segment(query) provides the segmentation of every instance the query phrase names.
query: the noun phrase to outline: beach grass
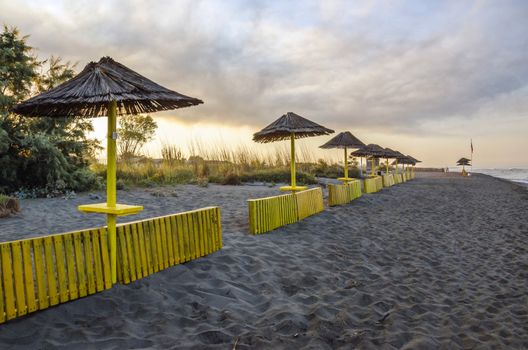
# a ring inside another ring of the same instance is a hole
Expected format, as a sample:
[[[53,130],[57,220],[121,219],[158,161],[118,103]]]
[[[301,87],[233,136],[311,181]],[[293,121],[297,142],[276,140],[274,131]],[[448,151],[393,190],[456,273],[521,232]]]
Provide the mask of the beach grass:
[[[272,152],[264,153],[244,145],[231,149],[221,145],[207,147],[202,143],[194,141],[188,145],[187,158],[185,153],[180,147],[167,143],[161,145],[161,160],[147,157],[139,157],[131,159],[120,159],[117,171],[118,184],[122,186],[141,187],[150,187],[158,185],[193,184],[201,185],[211,183],[237,185],[243,183],[259,182],[264,183],[288,183],[290,179],[290,158],[289,150],[285,147],[275,147]],[[315,159],[310,151],[301,145],[298,150],[297,163],[297,180],[299,184],[308,185],[317,183],[316,177],[336,178],[343,175],[343,166],[327,159]],[[101,163],[94,163],[91,167],[94,172],[103,179],[106,175],[106,165]],[[352,176],[358,176],[359,170],[353,167],[349,171]]]

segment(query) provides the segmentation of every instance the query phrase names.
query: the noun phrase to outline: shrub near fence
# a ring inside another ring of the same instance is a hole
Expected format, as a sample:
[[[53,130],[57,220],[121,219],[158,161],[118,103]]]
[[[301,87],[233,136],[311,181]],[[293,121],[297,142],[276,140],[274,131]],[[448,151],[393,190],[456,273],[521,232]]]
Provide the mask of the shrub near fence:
[[[328,191],[329,195],[328,198],[329,206],[334,206],[348,203],[362,195],[361,187],[361,183],[359,180],[355,180],[342,184],[328,184]]]
[[[250,233],[257,234],[268,232],[282,226],[296,222],[324,210],[322,192],[321,188],[317,187],[296,193],[257,199],[252,199],[248,200],[249,217],[249,223]]]
[[[112,288],[108,240],[106,227],[85,230],[9,242],[0,243],[0,323],[33,312]],[[173,265],[192,260],[221,249],[222,239],[219,207],[210,207],[192,211],[119,225],[117,240],[118,250],[117,265],[119,282],[125,284]]]

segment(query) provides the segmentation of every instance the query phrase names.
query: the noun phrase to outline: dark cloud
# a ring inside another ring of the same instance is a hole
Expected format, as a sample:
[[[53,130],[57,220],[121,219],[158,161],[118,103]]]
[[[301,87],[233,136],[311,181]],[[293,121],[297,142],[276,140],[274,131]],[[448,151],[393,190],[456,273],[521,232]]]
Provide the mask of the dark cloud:
[[[265,125],[286,111],[295,111],[336,128],[355,126],[390,131],[428,133],[430,122],[476,119],[491,115],[512,120],[526,115],[528,101],[518,96],[528,87],[528,2],[520,1],[441,2],[441,4],[419,1],[402,4],[369,2],[357,4],[346,1],[302,2],[202,1],[105,1],[55,2],[50,0],[48,5],[27,1],[3,3],[0,7],[4,23],[20,27],[43,57],[54,53],[68,60],[79,61],[81,66],[104,55],[109,55],[158,82],[182,93],[202,98],[206,105],[176,113],[192,120],[220,121],[229,124]]]

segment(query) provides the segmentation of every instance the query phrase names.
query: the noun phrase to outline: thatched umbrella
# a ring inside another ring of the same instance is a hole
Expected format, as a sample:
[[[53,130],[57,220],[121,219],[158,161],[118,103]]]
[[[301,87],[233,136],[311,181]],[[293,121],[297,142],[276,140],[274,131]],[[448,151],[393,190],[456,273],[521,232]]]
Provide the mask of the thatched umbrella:
[[[375,165],[375,159],[378,158],[382,158],[384,155],[385,151],[383,148],[376,144],[369,144],[365,146],[364,146],[357,150],[351,153],[352,156],[366,157],[370,157],[372,161],[371,176],[375,175],[374,171]]]
[[[14,112],[28,117],[89,117],[108,116],[107,147],[107,203],[84,205],[79,206],[79,210],[85,212],[102,213],[107,215],[107,227],[109,240],[111,260],[112,280],[116,283],[116,216],[134,214],[142,210],[143,206],[116,204],[116,116],[121,115],[153,112],[187,107],[203,103],[201,100],[183,95],[163,87],[133,71],[109,57],[102,57],[99,62],[91,62],[75,77],[52,89],[14,106]]]
[[[320,148],[327,149],[337,148],[338,149],[344,149],[344,177],[338,180],[346,181],[351,180],[348,176],[348,158],[347,149],[350,148],[354,149],[358,149],[366,145],[348,131],[340,133],[324,144],[320,146]]]
[[[405,157],[405,155],[400,152],[396,150],[393,151],[395,162],[394,160],[393,165],[395,165],[395,174],[398,175],[398,164],[400,159],[404,159]]]
[[[462,172],[463,176],[464,175],[466,174],[465,167],[466,166],[470,166],[470,159],[468,159],[464,157],[462,157],[457,161],[457,165],[463,167]]]
[[[298,191],[306,188],[301,186],[296,186],[295,157],[295,139],[329,134],[334,133],[334,131],[311,121],[291,112],[288,112],[266,127],[253,135],[253,141],[262,143],[266,143],[290,139],[291,143],[291,186],[287,186],[281,187],[281,190],[288,191]]]
[[[411,170],[412,174],[414,174],[414,170],[417,163],[421,163],[421,161],[409,155],[406,155],[406,157],[412,161],[411,166],[412,164]]]
[[[396,158],[400,155],[395,151],[388,147],[383,150],[385,151],[384,156],[386,160],[386,172],[388,175],[389,171],[389,163],[388,159],[391,158],[391,159]]]

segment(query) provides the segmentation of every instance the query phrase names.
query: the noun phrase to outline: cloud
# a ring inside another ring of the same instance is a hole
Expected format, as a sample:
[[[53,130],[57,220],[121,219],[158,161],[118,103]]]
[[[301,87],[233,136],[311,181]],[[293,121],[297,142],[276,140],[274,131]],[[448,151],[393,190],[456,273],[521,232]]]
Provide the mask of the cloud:
[[[358,4],[346,1],[272,2],[220,1],[51,1],[47,3],[28,1],[3,2],[0,8],[5,24],[19,26],[23,33],[31,35],[29,43],[39,49],[40,56],[59,55],[68,60],[80,61],[79,69],[89,61],[108,55],[156,81],[179,92],[204,99],[205,105],[170,113],[189,120],[219,122],[234,125],[264,126],[287,111],[293,111],[334,128],[356,127],[388,132],[411,133],[433,133],[430,124],[444,121],[456,129],[456,120],[479,120],[491,114],[508,121],[526,117],[528,103],[521,93],[528,88],[528,23],[528,3],[520,1],[442,2],[383,2],[371,1]]]

